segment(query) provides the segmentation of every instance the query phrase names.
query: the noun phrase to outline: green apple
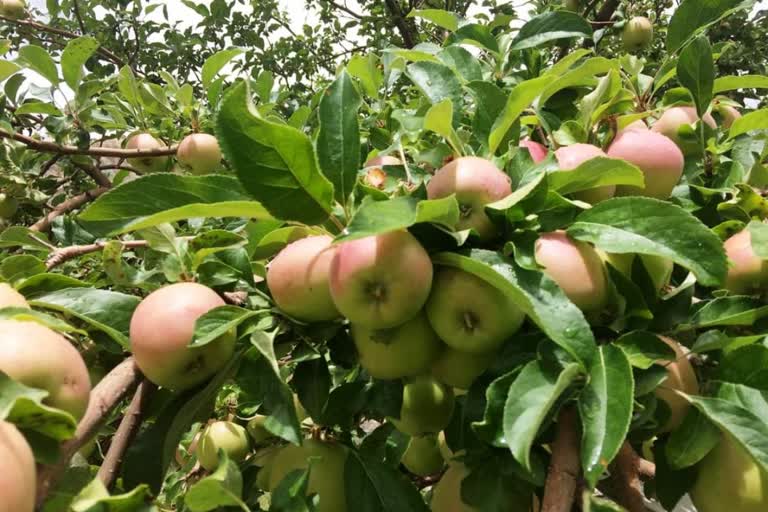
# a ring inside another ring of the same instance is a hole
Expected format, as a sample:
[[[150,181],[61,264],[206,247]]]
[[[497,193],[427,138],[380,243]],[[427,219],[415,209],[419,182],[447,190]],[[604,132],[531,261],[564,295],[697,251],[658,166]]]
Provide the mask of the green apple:
[[[36,490],[36,468],[33,453],[25,438],[12,423],[0,421],[0,510],[11,512],[33,512],[35,508]]]
[[[9,219],[15,214],[18,209],[19,204],[17,199],[4,193],[0,193],[0,218]]]
[[[221,165],[222,153],[217,140],[213,135],[202,133],[197,133],[186,136],[179,145],[176,156],[178,161],[195,175],[202,175],[210,173],[218,169]]]
[[[0,0],[0,15],[14,19],[21,19],[26,17],[26,2],[23,0]]]
[[[444,429],[450,421],[453,412],[455,400],[453,390],[429,376],[420,376],[408,380],[404,385],[403,398],[399,419],[390,419],[398,430],[411,436],[417,436],[429,433],[436,433]]]
[[[197,450],[198,459],[202,467],[209,471],[214,471],[219,465],[219,450],[225,452],[231,461],[237,463],[242,462],[248,454],[250,449],[249,437],[245,428],[233,422],[227,421],[217,421],[208,425],[202,433]]]
[[[436,474],[441,471],[445,463],[439,447],[438,441],[436,436],[432,434],[426,434],[428,435],[412,437],[405,452],[402,457],[401,462],[409,472],[422,477]]]
[[[622,35],[622,40],[625,48],[629,51],[638,51],[648,47],[653,38],[653,25],[647,17],[637,16],[626,22]]]
[[[477,353],[463,352],[450,347],[446,347],[434,363],[432,367],[432,375],[441,382],[451,387],[464,390],[469,389],[473,381],[485,371],[492,363],[496,355],[494,352],[484,353]]]
[[[470,473],[467,467],[462,462],[454,461],[449,464],[447,470],[433,489],[431,508],[431,512],[483,512],[465,503],[462,498],[462,482]],[[523,494],[517,489],[501,489],[505,493],[503,512],[537,512],[541,509],[537,496]]]

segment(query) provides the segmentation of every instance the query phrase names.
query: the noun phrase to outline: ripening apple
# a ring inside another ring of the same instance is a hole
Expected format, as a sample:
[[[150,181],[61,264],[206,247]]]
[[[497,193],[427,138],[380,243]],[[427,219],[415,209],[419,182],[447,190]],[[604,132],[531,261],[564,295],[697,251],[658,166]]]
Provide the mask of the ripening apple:
[[[36,489],[36,468],[33,453],[25,438],[12,423],[0,421],[0,511],[7,512],[33,512],[35,507]]]
[[[351,332],[357,351],[360,364],[373,378],[390,380],[427,373],[442,349],[442,343],[432,328],[424,313],[419,313],[416,317],[398,326],[386,329],[371,329],[355,324],[351,324]]]
[[[669,138],[678,145],[684,154],[689,154],[694,153],[699,150],[698,143],[682,140],[679,135],[679,129],[684,125],[692,125],[699,121],[699,115],[694,107],[686,106],[679,106],[667,109],[657,121],[651,126],[651,131],[663,134]],[[716,123],[713,117],[708,113],[703,116],[703,122],[713,129],[716,128]]]
[[[751,242],[751,235],[749,229],[745,229],[724,241],[724,249],[729,262],[729,267],[724,287],[732,293],[737,294],[752,294],[765,288],[768,283],[768,262],[754,253]]]
[[[455,159],[436,172],[427,185],[427,194],[429,199],[437,199],[447,197],[454,193],[459,204],[461,215],[460,221],[456,226],[457,230],[474,229],[483,241],[493,238],[497,230],[484,210],[486,205],[502,199],[512,193],[511,184],[509,177],[488,160],[472,156]]]
[[[269,478],[269,490],[274,491],[287,474],[295,470],[307,469],[312,461],[307,491],[308,495],[317,494],[319,498],[318,512],[343,512],[347,511],[345,480],[345,467],[348,450],[341,444],[310,439],[304,439],[302,446],[288,445],[279,452],[272,462]]]
[[[524,319],[524,314],[513,302],[494,286],[467,272],[449,267],[441,267],[436,274],[433,285],[433,289],[426,306],[427,317],[438,335],[447,345],[464,352],[479,353],[492,352],[503,344],[505,340],[519,329]]]
[[[352,323],[372,329],[390,328],[404,323],[417,315],[428,298],[431,289],[433,272],[432,262],[428,254],[415,237],[404,229],[346,242],[339,245],[331,263],[330,278],[331,295],[338,310]]]
[[[564,146],[555,151],[555,156],[561,170],[571,170],[575,169],[583,163],[597,157],[606,157],[606,154],[599,148],[590,144],[577,143],[569,146]],[[588,190],[581,191],[573,194],[576,199],[587,202],[591,204],[595,204],[610,198],[614,195],[616,189],[615,185],[608,185]]]
[[[0,369],[12,378],[27,386],[46,390],[49,394],[43,401],[46,405],[66,411],[79,420],[85,412],[89,401],[91,385],[87,368],[78,350],[61,335],[38,323],[30,321],[0,320]]]
[[[132,167],[142,172],[149,173],[166,171],[169,161],[169,156],[146,156],[142,157],[128,158],[127,161]],[[164,148],[164,144],[148,133],[139,133],[129,138],[126,144],[126,149],[138,150],[150,150]]]
[[[564,231],[556,231],[541,235],[535,244],[535,258],[538,264],[542,266],[542,271],[557,283],[570,300],[584,312],[599,312],[606,307],[609,297],[609,292],[605,267],[599,255],[593,247],[587,243],[571,239]]]
[[[24,308],[28,308],[30,307],[24,296],[7,283],[0,283],[0,309],[8,307]]]
[[[196,321],[200,316],[225,303],[211,288],[195,283],[178,283],[163,287],[149,294],[136,308],[130,321],[130,337],[131,349],[137,364],[146,377],[155,384],[176,391],[185,390],[202,383],[214,375],[227,362],[234,352],[236,333],[232,331],[201,347],[193,348],[188,346],[193,339]]]
[[[469,389],[473,381],[485,371],[492,363],[496,355],[494,352],[482,353],[475,353],[463,352],[447,346],[440,354],[432,367],[432,375],[441,382],[451,387],[464,390]]]
[[[644,49],[651,43],[653,36],[653,25],[647,17],[637,16],[632,18],[625,24],[622,35],[622,39],[624,46],[627,51],[638,51]]]
[[[460,461],[449,462],[448,468],[434,488],[431,503],[431,512],[481,512],[480,510],[467,504],[463,501],[461,492],[463,480],[470,474],[469,469]],[[502,489],[505,493],[503,512],[538,512],[539,508],[538,500],[535,496],[525,495],[512,488]]]
[[[721,121],[721,126],[726,129],[729,129],[734,122],[743,115],[734,107],[730,105],[722,104],[717,105],[717,112],[719,113]]]
[[[21,19],[26,17],[26,2],[23,0],[0,0],[0,15],[14,19]]]
[[[428,435],[412,437],[400,461],[408,471],[416,475],[424,477],[439,473],[442,469],[445,463],[439,447],[437,436],[433,434],[426,434]]]
[[[656,363],[663,366],[667,369],[667,377],[655,390],[655,395],[666,403],[670,410],[670,415],[666,423],[661,427],[660,432],[671,432],[679,427],[689,410],[690,404],[686,399],[676,394],[676,390],[689,395],[695,395],[699,394],[698,378],[689,360],[689,350],[672,339],[662,336],[658,337],[675,351],[676,357],[675,361],[663,360]]]
[[[520,141],[519,146],[527,148],[532,159],[534,163],[539,163],[547,158],[548,152],[548,148],[542,144],[538,142],[530,140],[529,138],[525,138]]]
[[[333,238],[322,235],[300,239],[286,246],[269,264],[266,277],[267,284],[277,305],[289,315],[303,322],[318,322],[334,320],[340,316],[331,296],[329,281],[331,264],[337,248],[332,246]]]
[[[615,194],[619,196],[640,195],[662,199],[667,199],[670,195],[682,176],[684,164],[684,157],[681,151],[673,141],[665,136],[650,130],[625,130],[618,134],[608,149],[607,155],[612,158],[622,159],[638,167],[643,172],[645,184],[643,188],[625,185],[618,185]]]
[[[759,466],[748,452],[729,434],[724,433],[720,441],[698,465],[698,474],[696,482],[690,492],[691,499],[699,512],[765,512],[768,508],[768,473]]]
[[[627,253],[607,253],[597,250],[601,257],[629,279],[632,279],[632,270],[636,256],[639,257],[654,285],[657,292],[661,291],[669,282],[674,266],[674,262],[670,259],[654,255]]]
[[[177,160],[194,174],[201,175],[211,173],[220,167],[222,157],[222,153],[217,139],[212,135],[204,133],[195,133],[185,137],[179,145],[177,152]]]
[[[208,425],[202,433],[196,453],[201,466],[210,472],[218,468],[219,460],[218,450],[223,450],[232,461],[236,463],[242,462],[248,454],[250,449],[249,437],[245,428],[233,422],[227,421],[217,421]]]
[[[10,219],[15,214],[18,209],[19,204],[17,199],[4,193],[0,193],[0,219]]]
[[[404,385],[403,394],[403,400],[399,419],[390,419],[398,430],[411,436],[417,436],[429,433],[436,433],[444,429],[450,421],[453,412],[455,400],[453,390],[430,376],[419,376],[408,380]]]

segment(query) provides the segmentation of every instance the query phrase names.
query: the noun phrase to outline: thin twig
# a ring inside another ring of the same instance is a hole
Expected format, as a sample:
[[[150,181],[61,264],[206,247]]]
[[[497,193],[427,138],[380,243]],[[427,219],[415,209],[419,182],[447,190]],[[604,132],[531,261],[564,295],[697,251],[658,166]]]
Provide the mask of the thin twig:
[[[80,12],[78,0],[73,0],[73,7],[76,19],[77,19],[80,28],[83,35],[86,35],[87,32]]]
[[[541,512],[569,512],[574,502],[576,488],[580,477],[580,458],[579,454],[580,438],[578,423],[578,417],[574,407],[564,407],[559,413],[556,437],[552,447],[552,456],[544,491]]]
[[[75,245],[62,248],[56,248],[48,257],[46,261],[46,269],[50,270],[71,259],[102,250],[106,247],[109,242],[96,242],[96,243],[84,245]],[[137,240],[135,241],[119,241],[125,249],[139,248],[148,246],[147,240]]]
[[[628,442],[624,442],[611,466],[611,473],[610,478],[603,482],[601,488],[619,504],[630,512],[647,512],[640,477],[640,458]],[[646,470],[650,469],[647,464],[652,464],[646,460]]]
[[[86,164],[74,161],[72,162],[75,166],[82,170],[87,174],[101,187],[107,188],[111,188],[112,184],[108,177],[104,175],[99,167]]]
[[[109,190],[108,188],[100,187],[85,192],[79,195],[73,197],[59,204],[50,212],[32,225],[29,229],[33,231],[38,231],[45,232],[49,230],[54,219],[69,212],[74,210],[95,199]]]
[[[344,5],[333,1],[334,0],[321,0],[324,2],[345,12],[351,16],[359,20],[363,20],[364,16],[353,11]]]
[[[66,145],[61,145],[48,141],[43,141],[18,133],[13,133],[0,129],[0,138],[12,139],[22,143],[31,149],[41,152],[68,155],[86,155],[98,157],[135,158],[168,156],[176,154],[179,145],[150,149],[129,149],[96,147],[88,148],[81,148],[76,146]]]
[[[394,18],[394,23],[398,28],[402,36],[404,45],[407,49],[413,48],[416,44],[416,40],[397,0],[385,0],[385,3],[389,12]]]

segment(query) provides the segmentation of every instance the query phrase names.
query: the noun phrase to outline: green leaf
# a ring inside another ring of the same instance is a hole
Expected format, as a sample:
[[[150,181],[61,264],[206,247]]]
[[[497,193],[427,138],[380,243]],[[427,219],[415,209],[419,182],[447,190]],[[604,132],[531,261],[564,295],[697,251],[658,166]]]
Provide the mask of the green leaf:
[[[452,32],[457,30],[459,27],[459,18],[455,13],[440,9],[424,9],[420,10],[416,9],[410,12],[407,16],[409,18],[420,18],[428,20],[442,28]]]
[[[614,345],[622,349],[632,366],[645,370],[651,367],[658,362],[665,360],[673,361],[676,357],[675,351],[655,334],[643,331],[634,331],[623,335],[614,342]]]
[[[691,319],[691,325],[701,328],[717,326],[751,326],[759,319],[768,315],[768,306],[758,299],[744,296],[727,296],[716,298],[706,304],[695,312]]]
[[[34,232],[27,228],[22,226],[10,226],[0,233],[0,248],[19,248],[26,251],[36,251],[51,252],[49,247],[37,239],[48,242],[48,238],[46,234],[42,233]]]
[[[543,105],[553,96],[558,92],[570,87],[595,85],[597,75],[602,75],[612,70],[619,71],[619,65],[615,60],[607,59],[603,57],[593,57],[585,61],[577,67],[569,70],[550,83],[544,90],[541,95],[539,102]]]
[[[499,45],[489,26],[475,23],[470,23],[462,26],[448,39],[452,42],[465,44],[470,43],[492,52],[496,54],[500,53]]]
[[[510,388],[519,373],[519,369],[515,369],[494,380],[485,390],[486,403],[484,415],[482,421],[477,421],[472,423],[472,428],[479,438],[497,447],[507,447],[503,427],[504,409],[508,396]]]
[[[4,60],[0,60],[0,82],[4,81],[22,69],[20,66],[15,63],[8,61]]]
[[[206,345],[231,331],[235,330],[241,324],[247,320],[265,313],[264,311],[258,310],[249,310],[234,306],[227,305],[215,308],[207,312],[196,320],[195,325],[194,335],[188,346],[198,348]]]
[[[100,478],[96,478],[79,493],[70,506],[71,512],[154,512],[155,508],[151,502],[151,494],[147,485],[140,485],[128,492],[118,495],[110,495]]]
[[[481,81],[483,77],[482,69],[477,58],[468,51],[462,47],[453,45],[446,48],[438,55],[442,62],[450,66],[455,70],[467,81]]]
[[[241,499],[243,488],[243,478],[236,464],[227,456],[226,451],[219,449],[219,465],[213,473],[190,486],[183,500],[191,512],[207,512],[220,509],[224,507],[238,507],[247,512],[250,510]]]
[[[433,62],[422,61],[410,64],[407,68],[407,74],[414,83],[431,103],[436,104],[441,102],[446,99],[450,99],[457,113],[463,104],[463,94],[460,82],[457,76],[452,69],[445,65]]]
[[[714,82],[713,93],[719,93],[733,90],[744,89],[768,89],[768,76],[758,75],[730,75],[716,78]]]
[[[428,508],[418,491],[397,469],[374,458],[366,456],[358,452],[350,450],[345,466],[344,473],[347,503],[354,504],[355,510],[370,512],[427,512]]]
[[[201,75],[203,86],[208,89],[213,80],[225,65],[234,58],[244,53],[244,50],[237,48],[230,48],[218,52],[207,58],[202,68]]]
[[[748,133],[755,130],[764,130],[768,129],[768,108],[761,109],[751,112],[735,120],[729,129],[728,138],[731,139],[740,135]]]
[[[656,255],[668,258],[693,272],[704,286],[719,286],[727,275],[727,263],[721,240],[715,235],[698,219],[680,207],[664,201],[641,197],[627,197],[607,200],[580,214],[573,225],[567,230],[569,235],[576,239],[591,242],[608,253],[632,253]]]
[[[672,432],[668,441],[664,448],[667,461],[671,468],[679,470],[692,466],[702,460],[718,442],[721,437],[721,431],[706,416],[694,408],[685,417],[680,426]]]
[[[483,144],[487,146],[489,139],[490,131],[493,124],[503,110],[507,100],[507,96],[499,87],[492,83],[484,81],[473,81],[466,85],[475,98],[476,106],[475,113],[472,124],[472,129],[473,135],[479,139]]]
[[[684,0],[675,11],[669,23],[666,42],[667,50],[671,53],[679,49],[695,34],[701,29],[712,24],[738,10],[749,7],[752,3],[741,0],[709,0],[705,2],[698,0]]]
[[[490,133],[488,146],[491,154],[495,154],[508,131],[521,114],[526,110],[541,93],[546,84],[550,83],[552,79],[549,77],[541,77],[525,81],[515,86],[510,93],[503,111],[494,122]]]
[[[579,365],[574,363],[568,365],[558,373],[544,367],[537,361],[531,361],[522,370],[510,387],[504,410],[504,437],[515,459],[527,470],[531,471],[530,449],[544,421],[550,413],[557,400],[572,383],[580,373]]]
[[[761,344],[755,344],[738,348],[725,354],[717,370],[717,379],[726,382],[740,384],[762,390],[768,390],[768,347]]]
[[[585,479],[589,487],[593,488],[621,447],[628,432],[632,416],[634,393],[634,382],[631,365],[627,357],[620,348],[612,345],[600,346],[597,357],[590,368],[589,381],[580,396],[578,404],[582,425],[581,461]]]
[[[86,332],[73,326],[57,317],[25,307],[4,307],[0,309],[0,319],[11,319],[19,321],[34,322],[38,323],[56,331],[64,333],[76,333],[86,335]]]
[[[41,114],[57,116],[62,116],[62,113],[54,104],[45,102],[32,100],[26,102],[16,109],[15,115],[32,114]]]
[[[319,129],[316,142],[318,162],[321,170],[334,186],[336,200],[344,205],[349,199],[357,178],[357,173],[360,167],[360,133],[358,121],[358,113],[362,100],[347,72],[343,71],[335,81],[330,84],[323,94],[319,108]]]
[[[559,170],[549,173],[548,177],[550,188],[564,195],[607,185],[631,185],[644,188],[645,184],[643,172],[635,166],[623,160],[600,157],[596,157],[586,161],[574,169],[565,171]]]
[[[12,379],[0,370],[0,418],[12,422],[22,429],[34,431],[58,441],[69,439],[73,436],[77,425],[75,418],[70,414],[61,410],[46,406],[42,403],[49,394],[47,391],[26,386]]]
[[[708,39],[704,36],[699,36],[682,50],[677,65],[677,73],[680,83],[690,91],[698,112],[701,117],[708,109],[712,99],[715,73],[711,47]]]
[[[34,45],[28,45],[21,48],[19,51],[18,61],[22,63],[45,78],[53,85],[58,85],[59,81],[58,72],[56,65],[48,52],[44,48]]]
[[[267,121],[260,116],[253,107],[245,84],[239,84],[231,89],[222,100],[216,122],[218,139],[226,156],[244,187],[251,195],[261,202],[272,215],[283,220],[292,220],[309,224],[320,224],[329,217],[334,192],[333,186],[319,171],[312,142],[304,133],[290,126]]]
[[[141,103],[139,95],[139,90],[136,78],[131,68],[127,65],[122,67],[119,73],[117,83],[119,92],[129,103],[135,107],[138,107]]]
[[[46,272],[46,267],[43,261],[29,254],[20,254],[5,257],[0,263],[0,276],[6,281],[14,285],[32,276]]]
[[[548,12],[531,18],[518,32],[510,46],[511,51],[535,47],[554,40],[581,37],[587,38],[592,36],[592,29],[589,23],[581,16],[575,13],[563,10]]]
[[[378,67],[379,60],[375,54],[370,54],[366,56],[356,55],[352,57],[347,65],[347,70],[351,76],[359,80],[368,96],[372,98],[379,98],[379,90],[383,81],[382,73]]]
[[[141,177],[114,188],[101,196],[84,210],[78,217],[83,227],[94,235],[107,236],[143,229],[175,221],[199,217],[245,217],[261,219],[271,218],[262,205],[251,200],[235,178],[220,175],[190,176],[167,173],[159,173]]]
[[[444,137],[449,143],[457,154],[461,154],[462,142],[453,127],[453,108],[452,101],[448,98],[432,106],[427,112],[424,118],[424,129],[432,131]]]
[[[77,90],[82,78],[83,72],[83,67],[88,59],[93,55],[100,45],[97,39],[89,36],[83,36],[76,39],[70,40],[67,44],[62,54],[61,61],[62,73],[65,81],[73,90]]]

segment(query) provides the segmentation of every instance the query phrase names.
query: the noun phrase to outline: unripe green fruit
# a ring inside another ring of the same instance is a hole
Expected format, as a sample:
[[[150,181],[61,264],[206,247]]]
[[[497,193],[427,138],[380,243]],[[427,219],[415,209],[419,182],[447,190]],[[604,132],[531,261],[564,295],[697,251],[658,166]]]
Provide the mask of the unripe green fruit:
[[[436,172],[427,185],[427,194],[429,199],[439,199],[455,194],[461,210],[461,219],[456,226],[457,230],[474,229],[482,239],[486,240],[492,238],[496,235],[496,228],[486,214],[485,209],[486,205],[502,199],[511,194],[511,183],[509,177],[495,166],[492,162],[478,157],[462,157],[454,160]]]
[[[131,350],[138,366],[149,380],[158,385],[175,391],[189,389],[207,380],[223,367],[233,354],[236,338],[234,330],[199,348],[189,348],[189,344],[193,339],[196,321],[200,316],[217,307],[225,305],[224,301],[212,289],[196,283],[177,283],[159,289],[150,294],[138,306],[131,317],[130,330]]]
[[[493,351],[503,344],[505,340],[519,329],[524,319],[524,314],[514,303],[495,287],[470,273],[448,267],[441,267],[435,276],[432,292],[426,306],[427,317],[438,336],[448,345],[463,352],[486,353]]]
[[[347,508],[344,476],[347,453],[347,449],[343,445],[310,439],[305,439],[302,446],[288,445],[274,458],[269,478],[269,490],[274,491],[287,474],[295,470],[309,468],[310,458],[314,458],[309,475],[307,495],[316,494],[320,497],[317,512],[346,512]]]
[[[331,295],[338,310],[353,323],[372,329],[385,329],[403,324],[417,315],[428,298],[432,283],[433,269],[430,257],[415,237],[406,231],[401,230],[345,242],[339,245],[331,263],[330,278]]]
[[[729,262],[729,267],[724,288],[735,294],[749,294],[761,291],[768,285],[768,261],[762,259],[754,253],[751,242],[751,235],[748,229],[744,229],[724,242],[724,249]]]
[[[218,421],[208,425],[202,434],[197,451],[198,459],[202,467],[209,471],[213,471],[218,467],[219,461],[218,451],[223,450],[232,461],[236,463],[242,462],[248,454],[250,449],[249,438],[245,428],[235,423],[227,421]]]
[[[246,426],[247,431],[255,444],[259,444],[272,437],[274,435],[264,427],[264,422],[269,416],[257,415],[255,417],[249,420]]]
[[[26,17],[26,2],[23,0],[0,0],[0,15],[14,19],[21,19]]]
[[[768,473],[761,468],[741,445],[728,434],[723,434],[721,440],[699,464],[697,481],[689,493],[698,512],[765,512],[768,508]]]
[[[563,4],[565,9],[566,10],[574,12],[579,12],[580,10],[580,4],[579,0],[564,0]]]
[[[41,324],[29,321],[0,320],[0,369],[12,378],[27,386],[46,390],[50,394],[42,401],[47,405],[66,411],[79,420],[85,412],[89,401],[91,386],[87,368],[78,350],[67,340],[59,334]]]
[[[33,453],[25,438],[13,424],[0,420],[0,509],[4,512],[33,512],[35,507],[36,489],[36,469]]]
[[[336,247],[331,245],[333,240],[330,236],[311,236],[293,242],[280,251],[269,265],[266,278],[268,286],[277,305],[290,316],[305,322],[318,322],[334,320],[339,317],[339,313],[332,299],[329,282],[331,263],[336,252]]]
[[[30,307],[24,296],[7,283],[0,283],[0,309],[8,307],[25,308],[30,308]]]
[[[632,274],[632,269],[636,256],[640,258],[657,291],[662,290],[665,286],[669,284],[674,265],[673,261],[669,259],[653,255],[626,253],[605,253],[598,250],[598,252],[604,260],[609,263],[626,277],[631,280]]]
[[[269,491],[269,483],[274,461],[283,449],[283,446],[270,446],[259,452],[252,459],[255,465],[260,467],[260,468],[257,474],[256,483],[257,488],[263,491]]]
[[[203,133],[197,133],[186,136],[179,145],[177,152],[177,159],[181,164],[190,169],[193,174],[200,175],[211,173],[220,167],[222,157],[222,153],[216,137]]]
[[[19,202],[15,197],[9,196],[3,193],[0,193],[0,218],[8,219],[12,217],[18,209]]]
[[[372,377],[379,379],[397,379],[426,373],[441,351],[442,344],[423,313],[419,313],[416,317],[401,325],[392,328],[375,330],[352,324],[351,331],[358,354],[360,364],[365,368]]]
[[[599,148],[590,144],[577,143],[569,146],[564,146],[555,151],[555,155],[561,170],[573,170],[583,163],[597,157],[606,157],[607,155]],[[578,192],[574,194],[574,198],[593,204],[595,204],[613,197],[616,189],[615,184]]]
[[[446,347],[432,366],[432,375],[441,382],[451,387],[465,390],[469,388],[474,380],[484,372],[491,364],[496,356],[494,352],[484,353],[471,353],[459,351],[451,347]]]
[[[719,105],[717,109],[721,117],[721,126],[726,129],[729,129],[734,122],[738,119],[742,117],[742,114],[734,107],[730,105]]]
[[[638,16],[632,18],[626,23],[622,35],[622,39],[624,46],[627,51],[638,51],[647,47],[651,42],[653,38],[653,25],[649,19],[645,17]]]
[[[689,350],[672,339],[662,336],[658,337],[674,350],[676,355],[675,361],[662,360],[656,363],[665,367],[667,371],[667,378],[655,389],[655,395],[666,403],[670,411],[670,415],[666,424],[661,427],[660,432],[670,432],[678,428],[683,421],[690,408],[690,403],[684,398],[676,394],[676,390],[689,395],[695,395],[699,394],[698,380],[689,359]]]
[[[675,143],[667,137],[650,130],[624,130],[614,139],[607,152],[608,157],[622,159],[638,167],[644,175],[644,188],[625,185],[619,185],[616,189],[616,196],[639,195],[663,199],[667,199],[679,181],[684,167],[684,157],[681,151]]]
[[[535,245],[535,258],[538,264],[543,267],[542,271],[557,283],[570,300],[584,312],[599,312],[605,308],[609,297],[609,293],[605,270],[603,263],[595,249],[589,244],[571,239],[563,230],[541,235]]]
[[[422,477],[432,475],[441,471],[445,462],[441,453],[436,436],[432,435],[426,435],[424,436],[412,437],[405,452],[402,457],[401,462],[411,473]]]
[[[403,395],[403,400],[399,419],[390,419],[398,430],[411,436],[418,436],[427,433],[436,433],[444,429],[450,421],[453,411],[455,401],[453,390],[429,376],[420,376],[409,380],[404,386]]]
[[[671,139],[681,150],[685,154],[689,154],[694,153],[699,150],[699,146],[697,142],[691,142],[682,140],[679,135],[679,129],[684,125],[693,125],[700,120],[698,113],[694,107],[686,106],[668,108],[657,121],[651,126],[651,131],[659,133]],[[710,128],[715,129],[717,124],[714,119],[709,113],[705,113],[703,120]]]
[[[462,499],[461,490],[463,481],[469,474],[468,468],[462,463],[458,461],[450,462],[448,468],[434,488],[431,503],[431,512],[484,512],[466,504]],[[505,494],[503,512],[538,512],[540,508],[538,500],[535,495],[523,495],[515,489],[503,489]]]
[[[142,157],[128,158],[127,161],[130,165],[141,172],[149,173],[165,171],[168,167],[169,157],[165,156],[154,157],[150,156]],[[132,149],[149,150],[162,148],[166,147],[161,142],[148,133],[140,133],[129,138],[126,144],[126,149]]]

